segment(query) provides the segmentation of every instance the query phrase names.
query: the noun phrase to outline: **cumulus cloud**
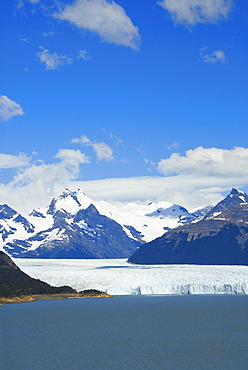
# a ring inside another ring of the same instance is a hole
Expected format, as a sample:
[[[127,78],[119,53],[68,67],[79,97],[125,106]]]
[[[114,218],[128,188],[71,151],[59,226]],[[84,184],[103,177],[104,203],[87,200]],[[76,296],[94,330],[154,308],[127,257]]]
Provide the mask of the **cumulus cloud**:
[[[21,105],[10,99],[6,96],[5,95],[1,95],[0,98],[0,120],[2,121],[6,121],[10,119],[15,116],[25,115],[24,114],[24,112],[21,106]]]
[[[21,169],[10,183],[6,185],[0,183],[0,202],[6,203],[20,212],[30,212],[32,207],[45,206],[50,202],[52,197],[59,194],[66,186],[68,182],[75,180],[80,174],[80,165],[90,163],[89,157],[87,156],[79,150],[65,149],[60,149],[54,157],[58,160],[56,163],[46,164],[40,161],[36,163],[29,163],[30,158],[26,157],[25,155],[13,156],[0,155],[0,167],[6,168],[26,166],[26,168]],[[12,159],[12,165],[10,162]]]
[[[31,183],[35,183],[37,187],[40,186],[44,189],[51,186],[53,182],[58,182],[62,181],[64,183],[69,180],[75,179],[79,175],[80,169],[80,164],[86,163],[90,162],[89,158],[83,153],[79,150],[67,149],[60,149],[54,158],[59,159],[60,162],[52,164],[45,164],[43,163],[39,165],[33,164],[26,169],[20,172],[14,179],[11,184],[15,186],[25,186]]]
[[[172,16],[175,22],[181,24],[193,26],[199,23],[215,23],[222,19],[227,19],[227,18],[232,6],[233,0],[162,0],[157,3],[172,14]]]
[[[53,197],[58,195],[66,188],[73,190],[80,188],[90,197],[96,200],[134,202],[146,203],[152,201],[166,201],[184,206],[190,211],[208,205],[214,205],[224,197],[233,187],[241,189],[248,185],[248,178],[240,177],[215,177],[187,176],[181,175],[166,177],[153,177],[149,176],[145,177],[117,178],[89,181],[82,181],[74,180],[72,177],[77,177],[76,172],[70,177],[68,171],[64,173],[63,168],[61,174],[61,168],[54,165],[43,165],[39,166],[34,166],[31,170],[26,172],[26,177],[25,184],[21,184],[17,180],[13,183],[6,186],[0,183],[0,203],[6,203],[21,213],[26,214],[36,207],[44,207],[48,205]]]
[[[114,160],[112,148],[110,146],[103,142],[99,142],[99,143],[91,141],[86,135],[82,135],[80,138],[76,138],[71,141],[73,143],[80,143],[80,144],[92,147],[94,151],[96,154],[98,160],[110,161]]]
[[[208,53],[206,51],[206,47],[205,47],[200,50],[200,55],[204,62],[214,64],[217,62],[227,63],[226,62],[226,57],[224,51],[220,50],[212,51],[214,52]]]
[[[67,165],[71,165],[75,166],[76,164],[89,163],[90,163],[90,158],[83,153],[79,150],[65,149],[60,149],[56,155],[55,158],[60,159],[63,163]]]
[[[0,153],[0,169],[8,169],[13,168],[24,167],[28,166],[31,160],[31,157],[26,156],[25,154],[21,153],[18,155],[12,155]]]
[[[55,18],[68,21],[80,28],[98,34],[104,41],[129,47],[136,49],[139,47],[140,37],[138,30],[138,28],[133,25],[131,19],[126,14],[124,9],[113,1],[101,0],[77,0],[70,5],[66,5],[63,10],[53,15]]]
[[[162,200],[181,205],[185,207],[190,211],[208,205],[214,205],[224,197],[233,187],[241,189],[248,185],[248,176],[244,176],[243,172],[232,176],[221,176],[217,175],[206,176],[199,173],[187,175],[182,174],[171,176],[118,178],[89,181],[78,181],[80,173],[80,165],[89,163],[89,158],[78,150],[64,149],[60,149],[55,157],[59,162],[51,164],[31,164],[17,175],[12,182],[6,185],[0,183],[0,203],[6,203],[24,215],[31,211],[33,207],[43,207],[48,205],[53,197],[58,195],[66,188],[73,190],[80,188],[90,197],[95,200],[116,201],[122,201],[126,202],[135,201],[146,203],[152,201],[156,202]],[[243,154],[244,158],[246,158],[247,153]]]
[[[183,156],[178,153],[173,153],[169,158],[161,160],[158,164],[158,171],[164,175],[171,175],[176,174],[183,175],[206,176],[235,177],[243,177],[248,176],[248,148],[240,147],[236,147],[230,150],[215,148],[208,148],[198,147],[198,148],[186,151],[185,156]]]
[[[105,143],[103,142],[99,142],[101,143],[95,143],[91,144],[96,154],[98,160],[112,161],[114,159],[113,156],[113,151],[111,147]]]
[[[70,64],[72,64],[73,60],[69,57],[65,55],[60,55],[55,52],[51,54],[49,50],[44,48],[45,47],[40,47],[41,51],[37,53],[37,55],[42,63],[45,63],[47,71],[48,70],[55,70],[59,67],[63,65]]]

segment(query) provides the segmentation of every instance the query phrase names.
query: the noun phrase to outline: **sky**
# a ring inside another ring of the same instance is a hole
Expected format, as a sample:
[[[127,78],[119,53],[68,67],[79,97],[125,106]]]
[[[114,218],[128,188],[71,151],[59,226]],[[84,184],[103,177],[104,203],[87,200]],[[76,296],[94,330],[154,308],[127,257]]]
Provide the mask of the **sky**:
[[[6,203],[22,213],[48,204],[52,197],[59,195],[64,188],[81,189],[95,199],[119,201],[169,201],[191,209],[216,203],[234,187],[248,192],[248,67],[248,2],[244,0],[75,0],[10,0],[0,2],[1,49],[0,68],[0,114],[1,136],[0,161],[0,203]]]

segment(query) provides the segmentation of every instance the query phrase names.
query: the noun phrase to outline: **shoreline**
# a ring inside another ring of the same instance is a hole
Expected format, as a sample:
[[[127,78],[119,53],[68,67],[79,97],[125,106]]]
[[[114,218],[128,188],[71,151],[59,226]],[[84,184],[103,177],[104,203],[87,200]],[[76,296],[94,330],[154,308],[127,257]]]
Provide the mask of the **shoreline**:
[[[43,294],[27,295],[12,297],[0,297],[0,305],[14,303],[24,303],[43,300],[50,300],[67,299],[71,299],[92,298],[110,298],[113,296],[109,294],[104,292],[99,292],[97,293],[78,293],[72,294],[68,293],[56,294]]]

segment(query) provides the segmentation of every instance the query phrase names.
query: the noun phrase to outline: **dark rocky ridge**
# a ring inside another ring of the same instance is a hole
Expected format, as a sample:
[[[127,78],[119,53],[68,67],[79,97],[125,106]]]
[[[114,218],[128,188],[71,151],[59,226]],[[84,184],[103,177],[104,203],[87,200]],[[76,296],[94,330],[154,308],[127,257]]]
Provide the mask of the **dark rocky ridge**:
[[[149,243],[143,245],[129,258],[128,262],[139,264],[186,264],[241,265],[248,265],[248,204],[244,201],[248,200],[248,196],[243,193],[240,199],[241,193],[233,189],[230,195],[216,206],[208,217],[195,223],[178,227],[169,231],[162,236]],[[226,210],[222,213],[218,212],[221,208]],[[239,203],[237,204],[237,198],[239,198]],[[217,212],[219,214],[214,217]]]
[[[42,294],[60,294],[67,293],[72,294],[77,292],[73,289],[67,286],[61,287],[53,287],[48,284],[37,279],[33,279],[18,268],[8,255],[0,251],[0,297],[11,297],[27,295]]]

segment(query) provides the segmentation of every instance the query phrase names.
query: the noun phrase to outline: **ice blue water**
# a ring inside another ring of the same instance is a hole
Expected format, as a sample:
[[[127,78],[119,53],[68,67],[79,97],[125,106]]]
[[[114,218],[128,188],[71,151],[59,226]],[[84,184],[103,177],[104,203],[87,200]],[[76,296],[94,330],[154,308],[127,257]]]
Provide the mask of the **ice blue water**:
[[[42,301],[20,304],[4,305],[0,307],[0,326],[1,330],[0,343],[0,366],[1,370],[24,369],[119,369],[191,369],[232,370],[248,369],[248,296],[122,296],[111,298],[93,299]]]

